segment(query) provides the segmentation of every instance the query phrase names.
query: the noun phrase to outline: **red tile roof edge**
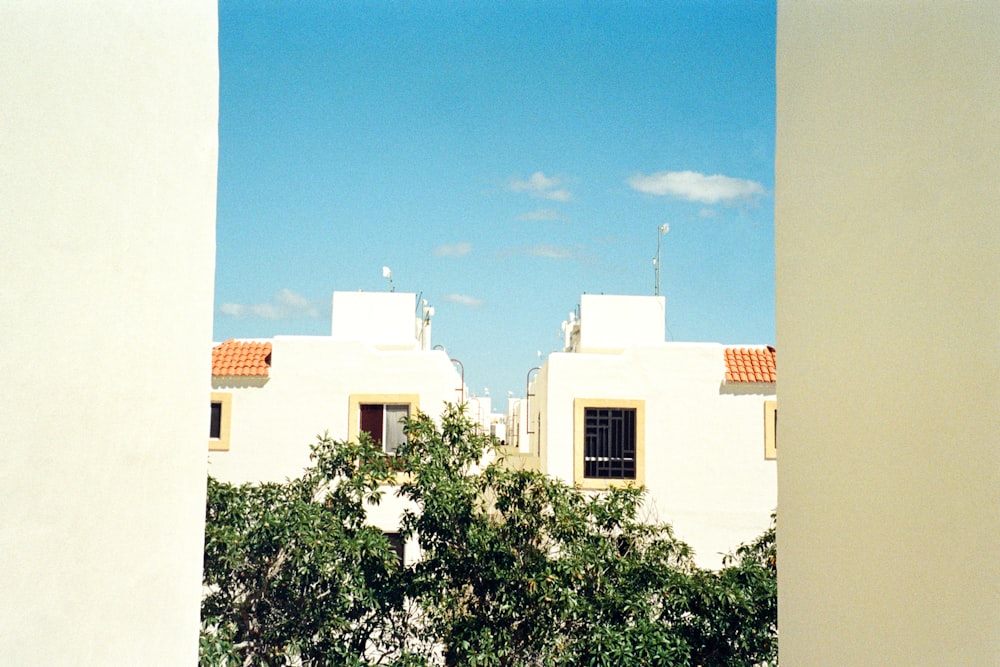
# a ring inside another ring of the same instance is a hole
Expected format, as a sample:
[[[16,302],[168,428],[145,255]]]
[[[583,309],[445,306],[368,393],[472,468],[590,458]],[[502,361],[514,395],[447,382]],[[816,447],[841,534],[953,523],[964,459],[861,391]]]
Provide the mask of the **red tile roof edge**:
[[[213,347],[212,352],[212,377],[268,377],[271,358],[272,346],[270,342],[248,341],[238,341],[233,338]]]
[[[771,345],[760,347],[725,347],[724,357],[726,369],[725,378],[726,383],[776,383],[776,349]]]

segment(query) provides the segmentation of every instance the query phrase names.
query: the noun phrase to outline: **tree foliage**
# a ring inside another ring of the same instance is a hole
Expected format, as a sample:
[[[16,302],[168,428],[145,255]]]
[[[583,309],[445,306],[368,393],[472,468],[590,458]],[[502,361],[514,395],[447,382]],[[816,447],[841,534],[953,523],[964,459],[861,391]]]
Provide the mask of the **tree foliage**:
[[[366,523],[366,504],[380,499],[380,489],[393,475],[381,452],[366,437],[360,442],[335,442],[324,436],[312,447],[313,464],[301,477],[278,484],[232,486],[209,478],[204,566],[205,595],[202,607],[202,663],[218,665],[284,665],[292,655],[306,664],[362,665],[365,648],[390,628],[394,610],[401,600],[395,554],[380,530]]]
[[[644,490],[634,487],[587,493],[538,472],[508,468],[490,438],[479,433],[458,406],[450,406],[438,424],[422,413],[407,421],[406,439],[391,467],[368,438],[352,443],[321,438],[313,448],[314,465],[286,484],[230,486],[210,479],[207,515],[202,647],[202,665],[374,665],[606,665],[645,664],[749,667],[776,660],[777,647],[774,528],[729,556],[719,572],[695,568],[690,547],[675,538],[669,526],[644,520]],[[366,523],[366,503],[377,502],[387,487],[409,502],[402,520],[403,534],[419,540],[421,559],[401,569],[382,532]]]

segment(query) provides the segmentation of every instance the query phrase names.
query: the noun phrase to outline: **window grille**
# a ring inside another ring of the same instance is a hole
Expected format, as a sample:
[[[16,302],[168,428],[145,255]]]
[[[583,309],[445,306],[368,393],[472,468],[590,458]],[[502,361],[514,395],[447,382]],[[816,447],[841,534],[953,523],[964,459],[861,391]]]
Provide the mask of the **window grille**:
[[[584,413],[585,422],[584,443],[584,476],[589,478],[608,479],[636,479],[636,410],[628,408],[585,408]]]

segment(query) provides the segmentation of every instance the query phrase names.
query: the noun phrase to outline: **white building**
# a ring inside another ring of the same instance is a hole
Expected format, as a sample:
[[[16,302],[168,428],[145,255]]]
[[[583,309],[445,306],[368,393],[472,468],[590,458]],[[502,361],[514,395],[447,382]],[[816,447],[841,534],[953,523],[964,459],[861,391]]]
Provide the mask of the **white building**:
[[[565,326],[566,351],[550,355],[531,383],[526,402],[514,410],[528,416],[528,423],[511,424],[511,432],[523,433],[511,457],[512,465],[529,465],[584,489],[601,489],[618,484],[645,484],[649,491],[651,519],[672,523],[678,536],[694,548],[699,565],[717,568],[724,553],[764,532],[777,503],[773,426],[775,410],[774,347],[727,348],[717,343],[664,343],[664,299],[660,297],[583,295],[578,320],[573,316]]]
[[[416,297],[411,293],[334,292],[331,336],[277,336],[267,341],[228,341],[214,347],[212,378],[213,430],[209,442],[209,472],[218,479],[234,483],[276,481],[298,476],[309,463],[309,445],[325,432],[335,440],[356,439],[362,430],[372,433],[390,454],[402,439],[400,418],[420,410],[436,418],[447,403],[461,402],[464,392],[461,375],[444,351],[430,349],[430,311],[425,309],[415,318]],[[381,505],[372,508],[371,521],[388,531],[396,530],[401,506],[388,488]]]
[[[0,665],[192,665],[197,664],[205,487],[205,349],[211,340],[217,159],[218,78],[217,7],[205,2],[70,0],[64,3],[4,2],[0,6],[0,334],[3,343],[0,430]]]

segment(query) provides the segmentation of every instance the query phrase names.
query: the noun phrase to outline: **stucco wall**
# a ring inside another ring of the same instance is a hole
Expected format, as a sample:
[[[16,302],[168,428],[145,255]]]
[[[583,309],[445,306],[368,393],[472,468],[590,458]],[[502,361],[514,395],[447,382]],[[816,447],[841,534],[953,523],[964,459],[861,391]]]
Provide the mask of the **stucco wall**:
[[[235,483],[283,480],[298,475],[309,463],[309,445],[325,431],[334,439],[346,439],[349,434],[349,407],[351,394],[382,394],[419,395],[419,409],[435,418],[443,410],[445,401],[456,402],[459,398],[460,376],[443,351],[379,350],[372,345],[354,341],[341,341],[329,337],[279,336],[272,340],[270,375],[266,382],[227,381],[223,378],[213,378],[212,391],[231,392],[230,450],[209,452],[209,472],[218,479]],[[371,517],[376,524],[388,529],[398,525],[398,507],[388,497],[381,507],[372,509]]]
[[[15,665],[193,665],[197,658],[204,502],[207,346],[211,339],[218,93],[216,7],[203,2],[8,2],[0,5],[0,320],[0,563],[0,664]]]
[[[1000,234],[997,227],[1000,177],[1000,58],[1000,8],[993,2],[921,2],[877,3],[781,2],[778,16],[776,202],[777,342],[781,353],[779,442],[779,610],[781,665],[1000,665],[1000,291]]]
[[[416,330],[416,295],[412,293],[378,292],[349,292],[337,291],[332,296],[332,337],[339,340],[356,341],[366,341],[376,345],[411,348],[417,345]]]
[[[665,332],[665,297],[610,295],[582,295],[580,302],[580,347],[582,351],[609,349],[620,349],[631,346],[655,344],[663,341]]]
[[[645,400],[645,479],[654,518],[671,523],[679,537],[695,547],[698,564],[708,567],[719,567],[722,554],[765,531],[777,502],[775,461],[764,461],[763,401],[774,396],[773,385],[724,385],[723,345],[711,343],[664,343],[654,346],[633,347],[620,354],[551,353],[537,388],[542,395],[534,412],[543,411],[540,441],[547,472],[570,483],[574,482],[574,398]]]

